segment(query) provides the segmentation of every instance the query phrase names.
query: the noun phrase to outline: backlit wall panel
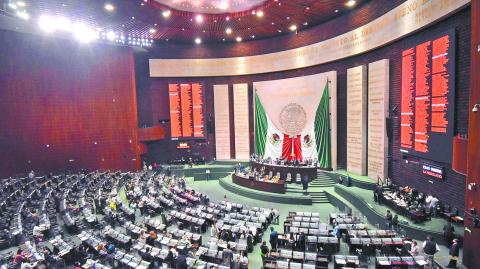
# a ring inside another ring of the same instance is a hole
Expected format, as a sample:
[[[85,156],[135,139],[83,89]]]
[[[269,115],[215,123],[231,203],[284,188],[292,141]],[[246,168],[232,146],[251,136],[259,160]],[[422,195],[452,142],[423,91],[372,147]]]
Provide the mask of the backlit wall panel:
[[[235,159],[249,160],[250,150],[249,127],[249,115],[248,88],[248,84],[234,84],[233,87],[234,114],[235,145]]]
[[[383,59],[369,64],[368,69],[368,164],[367,169],[369,178],[376,179],[380,176],[381,180],[386,178],[388,174],[388,164],[387,160],[388,150],[388,141],[386,129],[386,117],[388,116],[389,98],[389,59]]]
[[[402,56],[401,135],[401,152],[432,160],[448,163],[452,160],[453,147],[455,92],[455,35],[453,30],[448,33],[425,41],[403,51]]]
[[[175,84],[177,83],[168,85],[171,128],[171,136],[173,139],[186,138],[205,138],[204,102],[204,98],[203,85],[200,83],[195,83],[189,84],[190,83]]]
[[[229,94],[228,85],[213,85],[214,97],[214,104],[215,126],[215,144],[216,160],[226,160],[231,159],[230,138],[230,121],[229,117],[230,113],[229,102]]]
[[[366,175],[367,147],[367,67],[364,65],[347,69],[347,171],[361,175]]]

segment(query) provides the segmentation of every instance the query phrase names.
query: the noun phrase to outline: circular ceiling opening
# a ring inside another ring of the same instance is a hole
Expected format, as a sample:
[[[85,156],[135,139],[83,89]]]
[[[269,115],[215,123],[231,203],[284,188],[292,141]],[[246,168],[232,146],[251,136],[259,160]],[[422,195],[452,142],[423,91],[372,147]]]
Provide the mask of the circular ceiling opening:
[[[154,0],[154,1],[171,8],[177,10],[195,13],[213,14],[232,13],[236,13],[245,11],[250,10],[263,4],[269,0]]]

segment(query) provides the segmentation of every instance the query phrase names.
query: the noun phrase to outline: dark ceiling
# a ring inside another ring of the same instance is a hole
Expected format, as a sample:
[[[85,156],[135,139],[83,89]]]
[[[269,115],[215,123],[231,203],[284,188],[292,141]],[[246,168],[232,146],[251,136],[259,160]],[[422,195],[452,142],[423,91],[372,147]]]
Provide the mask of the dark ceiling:
[[[241,12],[237,9],[235,13],[220,13],[210,14],[173,9],[167,5],[168,1],[154,0],[25,0],[21,1],[11,0],[0,0],[3,4],[5,12],[14,16],[15,11],[9,8],[9,4],[21,2],[18,8],[27,11],[30,16],[29,23],[36,24],[39,17],[44,14],[52,16],[63,16],[75,21],[82,21],[90,26],[103,31],[114,31],[120,35],[141,37],[170,42],[192,43],[198,37],[204,42],[234,42],[239,36],[244,41],[267,38],[291,33],[291,25],[297,25],[297,32],[322,23],[352,10],[369,1],[370,0],[356,0],[354,6],[349,8],[346,4],[347,0],[275,0],[257,1],[260,5],[252,8],[251,6]],[[196,20],[197,14],[202,14],[203,21],[199,24]],[[112,12],[105,9],[106,4],[110,4],[114,7]],[[165,10],[170,10],[170,16],[167,18],[162,15]],[[263,17],[259,17],[256,13],[260,10],[263,11]],[[244,1],[248,0],[221,0],[229,2]],[[194,2],[200,0],[181,0],[185,2]],[[231,34],[226,33],[227,28],[232,30]]]

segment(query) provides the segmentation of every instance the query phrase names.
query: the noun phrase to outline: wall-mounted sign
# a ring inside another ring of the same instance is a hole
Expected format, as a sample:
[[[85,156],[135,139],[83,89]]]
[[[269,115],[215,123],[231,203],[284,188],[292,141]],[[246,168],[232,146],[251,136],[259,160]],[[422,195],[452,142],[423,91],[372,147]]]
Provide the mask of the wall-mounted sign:
[[[187,144],[189,143],[184,142],[181,142],[177,145],[177,149],[188,149],[191,147]]]
[[[423,163],[422,166],[422,173],[436,178],[439,179],[443,179],[444,177],[444,168],[439,166],[434,165],[427,163]]]

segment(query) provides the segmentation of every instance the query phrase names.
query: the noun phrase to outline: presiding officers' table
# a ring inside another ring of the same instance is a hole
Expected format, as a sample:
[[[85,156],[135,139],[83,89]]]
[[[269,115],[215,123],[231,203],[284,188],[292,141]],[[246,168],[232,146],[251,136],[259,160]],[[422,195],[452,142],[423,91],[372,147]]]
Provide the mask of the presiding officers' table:
[[[262,181],[256,180],[251,176],[240,174],[236,174],[235,172],[232,176],[233,183],[245,187],[252,189],[268,192],[279,193],[285,193],[285,181],[283,180],[279,180],[278,182],[268,181]]]
[[[265,167],[265,174],[272,172],[273,176],[277,175],[278,172],[281,179],[287,179],[287,174],[290,173],[292,181],[295,181],[297,174],[300,174],[300,178],[307,176],[310,182],[317,177],[317,167],[312,165],[308,166],[302,165],[295,166],[291,165],[280,165],[269,163],[263,163],[255,161],[251,161],[250,164],[251,170],[256,169],[257,172],[261,171],[262,167]]]

